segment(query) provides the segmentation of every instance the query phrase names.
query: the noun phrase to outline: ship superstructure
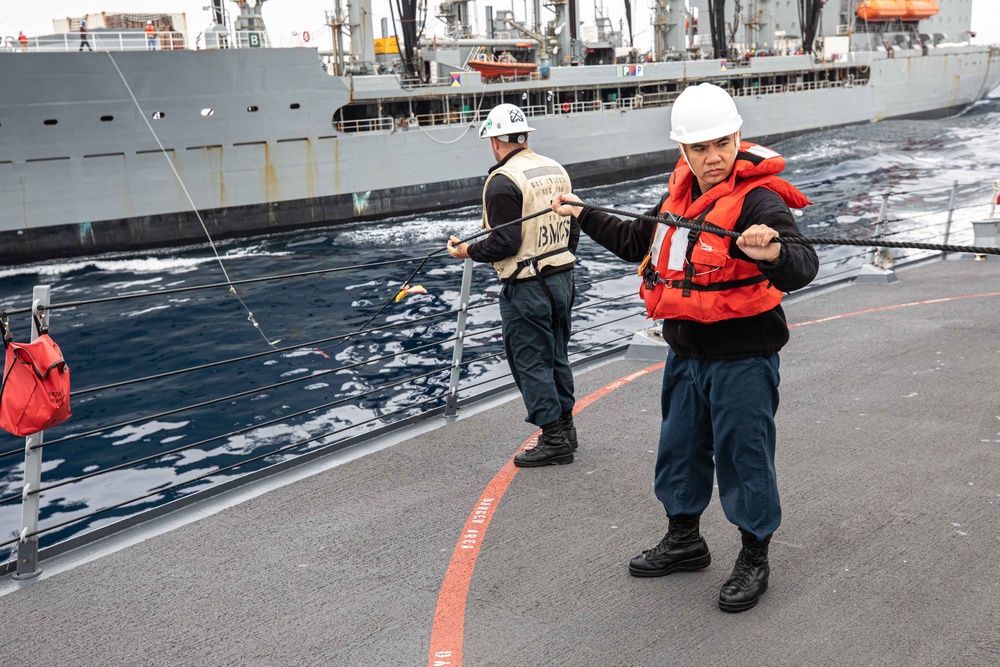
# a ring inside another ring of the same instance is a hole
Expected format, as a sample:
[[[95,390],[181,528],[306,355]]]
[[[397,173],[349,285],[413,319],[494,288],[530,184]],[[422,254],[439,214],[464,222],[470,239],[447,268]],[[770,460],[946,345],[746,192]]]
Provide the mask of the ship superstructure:
[[[472,2],[454,0],[438,7],[450,26],[446,37],[382,28],[382,38],[373,37],[370,0],[352,0],[328,14],[335,49],[325,54],[310,48],[270,48],[261,12],[265,0],[241,1],[241,14],[231,20],[218,10],[215,25],[184,48],[147,49],[141,30],[92,30],[88,36],[97,51],[80,53],[74,31],[38,39],[26,54],[16,47],[0,54],[0,85],[16,93],[0,101],[0,261],[10,262],[205,241],[197,209],[214,238],[341,223],[476,202],[491,158],[475,132],[480,120],[499,102],[517,103],[531,118],[533,148],[565,164],[577,187],[667,171],[677,155],[666,137],[672,100],[688,85],[708,80],[731,90],[745,119],[744,136],[764,143],[822,128],[898,117],[931,117],[952,114],[983,97],[1000,82],[1000,49],[970,43],[970,0],[877,3],[872,0],[744,0],[662,0],[655,6],[653,51],[640,54],[599,10],[597,27],[577,30],[577,0],[534,1],[534,16],[552,15],[552,20],[525,26],[506,11],[485,11],[486,35],[471,35]],[[478,72],[469,61],[533,64],[513,77]],[[892,5],[922,14],[882,15]],[[415,12],[399,24],[417,25]]]

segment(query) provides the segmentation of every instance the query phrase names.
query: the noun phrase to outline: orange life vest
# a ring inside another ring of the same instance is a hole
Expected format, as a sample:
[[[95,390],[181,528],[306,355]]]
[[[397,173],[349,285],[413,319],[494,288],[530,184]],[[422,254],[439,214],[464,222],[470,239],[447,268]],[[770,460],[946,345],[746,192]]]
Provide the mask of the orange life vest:
[[[145,26],[145,31],[147,38],[151,38],[155,36],[156,34],[156,28],[150,25]]]
[[[692,320],[705,323],[752,316],[773,309],[782,300],[782,292],[769,284],[754,262],[733,259],[729,254],[732,237],[676,227],[658,222],[649,254],[639,270],[644,279],[640,291],[650,318]],[[792,208],[802,208],[810,203],[806,196],[788,182],[776,176],[785,166],[785,159],[768,148],[742,141],[730,179],[715,186],[692,202],[693,173],[682,156],[670,178],[669,195],[661,207],[660,214],[671,213],[733,231],[742,211],[744,199],[751,190],[762,187],[774,191]]]

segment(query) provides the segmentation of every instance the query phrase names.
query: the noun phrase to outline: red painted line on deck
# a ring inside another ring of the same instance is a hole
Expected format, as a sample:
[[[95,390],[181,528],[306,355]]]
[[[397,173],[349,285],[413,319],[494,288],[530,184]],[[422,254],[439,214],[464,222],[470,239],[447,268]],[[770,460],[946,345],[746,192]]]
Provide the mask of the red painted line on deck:
[[[432,628],[428,663],[429,667],[458,667],[462,665],[462,656],[464,632],[464,619],[470,582],[486,531],[500,501],[519,469],[513,465],[513,455],[490,481],[466,522],[453,553],[440,590]],[[640,377],[663,368],[665,363],[658,363],[618,379],[576,402],[574,410],[576,414],[606,395]],[[521,445],[515,454],[536,443],[540,429]]]
[[[847,313],[832,316],[788,325],[790,329],[792,328],[827,322],[854,316],[868,314],[902,308],[922,305],[926,305],[973,298],[991,297],[1000,296],[1000,292],[989,292],[987,293],[948,297],[897,304]]]

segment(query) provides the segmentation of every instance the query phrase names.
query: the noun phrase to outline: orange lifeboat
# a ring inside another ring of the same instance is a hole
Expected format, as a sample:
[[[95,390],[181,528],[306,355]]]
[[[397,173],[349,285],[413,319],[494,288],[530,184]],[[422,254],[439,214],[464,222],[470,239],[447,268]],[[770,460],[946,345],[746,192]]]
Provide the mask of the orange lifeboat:
[[[902,19],[907,13],[908,6],[910,3],[906,0],[862,0],[857,9],[857,15],[864,20],[873,21],[887,21],[895,19]]]
[[[939,14],[939,4],[938,0],[907,0],[906,4],[906,13],[902,18],[905,20],[916,20],[925,19]]]
[[[475,60],[470,60],[467,65],[472,69],[481,73],[482,79],[491,79],[505,77],[521,77],[529,75],[537,70],[537,65],[533,63]]]

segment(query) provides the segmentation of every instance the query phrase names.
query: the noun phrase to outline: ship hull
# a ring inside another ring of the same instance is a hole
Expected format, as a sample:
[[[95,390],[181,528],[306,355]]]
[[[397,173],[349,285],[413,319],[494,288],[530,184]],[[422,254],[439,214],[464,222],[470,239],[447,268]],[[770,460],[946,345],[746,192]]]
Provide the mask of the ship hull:
[[[216,239],[359,221],[478,202],[491,155],[469,122],[427,127],[393,127],[392,132],[339,132],[335,112],[363,92],[322,71],[311,49],[271,49],[222,52],[128,53],[109,54],[1,54],[0,83],[8,90],[26,90],[21,99],[0,101],[0,197],[0,262],[6,263],[204,242],[206,229]],[[931,118],[956,113],[987,94],[1000,79],[1000,52],[968,46],[924,55],[863,54],[872,73],[866,83],[737,96],[746,138],[765,143],[829,127],[894,118]],[[670,171],[677,153],[667,137],[670,106],[596,108],[532,116],[532,148],[565,164],[577,188]],[[646,65],[646,77],[690,82],[718,72],[712,61]],[[764,59],[763,67],[813,66],[796,56]],[[613,76],[614,66],[569,69],[568,76]],[[466,91],[487,90],[491,85],[473,80]]]

